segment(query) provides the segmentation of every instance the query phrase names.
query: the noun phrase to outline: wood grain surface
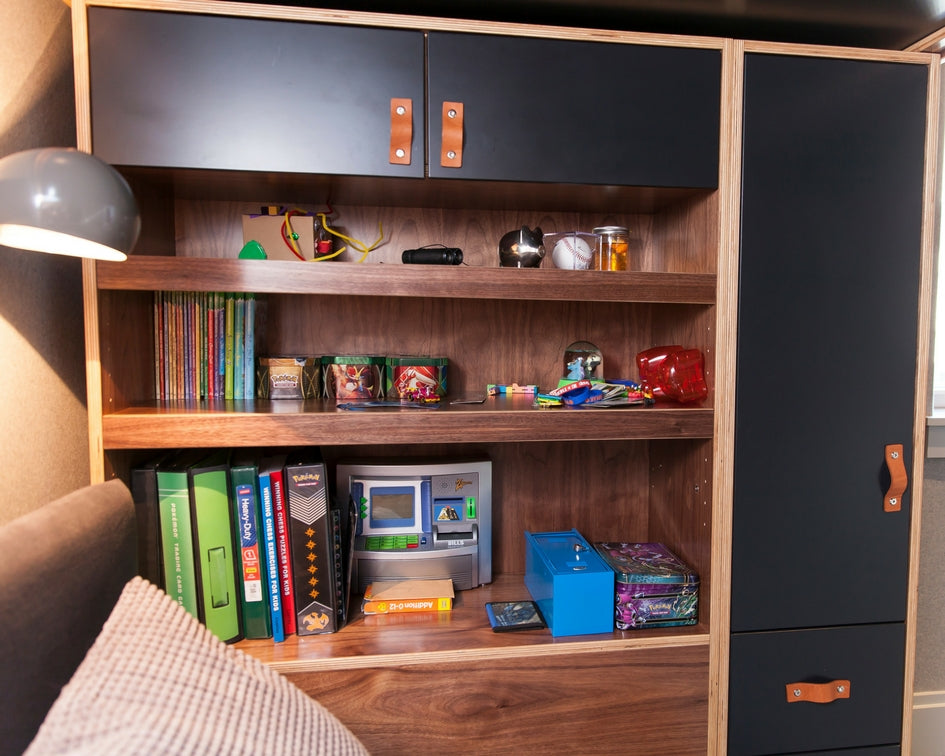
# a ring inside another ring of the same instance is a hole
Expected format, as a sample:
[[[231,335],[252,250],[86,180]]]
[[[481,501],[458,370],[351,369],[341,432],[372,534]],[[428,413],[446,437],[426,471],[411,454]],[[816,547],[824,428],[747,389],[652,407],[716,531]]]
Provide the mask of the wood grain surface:
[[[287,678],[314,697],[354,730],[373,754],[514,753],[570,753],[593,754],[640,753],[704,754],[706,750],[706,695],[708,679],[707,648],[700,646],[530,658],[462,661],[343,671],[288,673]],[[405,717],[405,701],[414,714]]]

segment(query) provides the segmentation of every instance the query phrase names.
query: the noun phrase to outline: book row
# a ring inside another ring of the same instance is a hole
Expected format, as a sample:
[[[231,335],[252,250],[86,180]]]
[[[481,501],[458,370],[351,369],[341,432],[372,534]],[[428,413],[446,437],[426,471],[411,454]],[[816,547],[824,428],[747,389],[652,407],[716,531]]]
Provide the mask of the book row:
[[[290,634],[309,635],[336,632],[347,620],[350,583],[350,540],[353,535],[355,513],[348,503],[334,507],[327,485],[326,468],[317,448],[305,448],[273,455],[251,450],[191,450],[168,453],[133,468],[131,486],[138,518],[140,574],[162,588],[225,643],[247,638],[271,638],[278,642]]]
[[[256,299],[253,293],[156,291],[154,297],[154,364],[155,398],[159,400],[234,399],[252,399],[255,394],[255,327]]]

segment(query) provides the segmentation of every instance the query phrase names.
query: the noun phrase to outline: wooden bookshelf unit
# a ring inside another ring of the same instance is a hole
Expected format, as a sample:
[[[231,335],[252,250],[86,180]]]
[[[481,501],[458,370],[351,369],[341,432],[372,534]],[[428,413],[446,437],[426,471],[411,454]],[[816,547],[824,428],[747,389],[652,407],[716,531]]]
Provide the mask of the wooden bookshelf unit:
[[[157,449],[320,446],[329,468],[343,458],[487,456],[493,464],[493,583],[458,594],[453,611],[434,615],[361,616],[333,635],[239,642],[239,648],[277,669],[330,709],[375,753],[536,752],[724,754],[728,729],[730,602],[734,470],[743,89],[748,54],[898,62],[932,70],[930,56],[770,46],[724,40],[191,0],[73,0],[79,146],[118,166],[134,189],[142,211],[142,237],[127,263],[83,262],[92,479],[122,478]],[[257,354],[427,354],[448,356],[448,397],[435,410],[347,413],[328,401],[155,401],[154,291],[254,291],[258,304]],[[700,575],[699,622],[695,626],[554,639],[548,632],[492,633],[484,602],[524,597],[525,532],[573,529],[591,541],[663,541]],[[495,397],[471,406],[449,400],[496,383],[558,384],[565,347],[582,339],[601,347],[608,378],[635,378],[637,352],[666,343],[702,350],[710,393],[704,402],[602,410],[536,409],[528,397]],[[241,216],[271,204],[333,212],[333,221],[352,238],[385,241],[361,263],[352,250],[330,263],[241,260]],[[631,229],[630,271],[608,272],[499,268],[497,241],[510,229],[540,226],[544,232],[586,230],[611,223]],[[439,165],[439,101],[453,98],[466,102],[465,151],[459,170]],[[389,163],[387,138],[390,97],[415,97],[413,160],[407,167]],[[463,266],[402,265],[400,252],[431,243],[463,249]],[[284,79],[247,79],[279,39],[285,42]],[[584,117],[555,130],[552,106],[567,97],[591,98]],[[529,118],[503,117],[528,95]],[[608,127],[594,102],[608,93]],[[290,100],[292,113],[268,111]],[[490,54],[464,56],[485,44]]]

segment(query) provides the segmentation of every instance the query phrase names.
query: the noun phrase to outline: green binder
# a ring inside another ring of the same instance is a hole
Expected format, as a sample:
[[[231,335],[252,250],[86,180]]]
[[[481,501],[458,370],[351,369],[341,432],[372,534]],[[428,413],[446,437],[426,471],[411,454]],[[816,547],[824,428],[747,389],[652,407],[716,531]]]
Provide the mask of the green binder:
[[[179,456],[165,467],[159,467],[157,473],[158,502],[161,534],[164,586],[166,592],[195,617],[199,618],[193,539],[188,476],[188,460]]]
[[[193,521],[199,616],[210,631],[226,643],[240,639],[239,601],[236,586],[232,520],[231,514],[228,454],[226,450],[218,450],[189,468],[190,502]]]

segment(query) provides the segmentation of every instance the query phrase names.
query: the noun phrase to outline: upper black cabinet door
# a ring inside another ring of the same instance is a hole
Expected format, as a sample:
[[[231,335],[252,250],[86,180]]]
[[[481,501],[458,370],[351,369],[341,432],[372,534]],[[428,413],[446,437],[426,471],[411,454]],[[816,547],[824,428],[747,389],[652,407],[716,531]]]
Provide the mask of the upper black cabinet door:
[[[90,7],[89,20],[93,153],[114,164],[150,166],[422,177],[423,173],[423,36],[420,32],[335,26],[298,22]],[[414,111],[411,165],[391,165],[391,98],[410,98]]]
[[[740,631],[904,620],[906,604],[910,511],[908,491],[900,513],[884,513],[883,499],[889,481],[884,458],[885,444],[904,444],[906,471],[912,466],[927,74],[923,65],[752,54],[746,56],[736,414],[732,588],[732,630]]]
[[[721,55],[719,51],[465,34],[430,33],[428,42],[429,142],[430,176],[504,180],[652,186],[715,187],[718,180]],[[462,168],[441,166],[442,103],[462,102],[464,121]]]

